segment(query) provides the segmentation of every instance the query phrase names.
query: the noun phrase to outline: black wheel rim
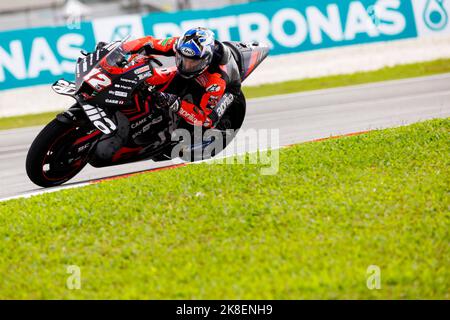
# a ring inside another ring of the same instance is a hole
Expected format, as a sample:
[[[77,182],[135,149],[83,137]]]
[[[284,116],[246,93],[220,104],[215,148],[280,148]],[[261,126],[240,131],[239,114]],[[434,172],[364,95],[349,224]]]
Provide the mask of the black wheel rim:
[[[49,147],[44,157],[41,165],[42,169],[42,173],[45,178],[50,181],[60,181],[69,179],[85,164],[86,156],[85,154],[79,154],[74,143],[82,134],[78,128],[70,128],[55,139]]]

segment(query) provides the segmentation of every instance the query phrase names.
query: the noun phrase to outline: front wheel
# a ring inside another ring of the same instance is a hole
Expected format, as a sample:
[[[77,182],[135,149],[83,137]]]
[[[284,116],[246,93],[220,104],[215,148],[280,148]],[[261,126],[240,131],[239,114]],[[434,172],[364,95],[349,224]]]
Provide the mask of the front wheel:
[[[33,142],[28,152],[26,162],[26,171],[28,176],[33,183],[42,187],[49,187],[61,185],[71,179],[82,170],[87,163],[89,146],[86,142],[80,143],[86,135],[85,131],[70,124],[63,123],[56,119],[54,119],[40,132]]]

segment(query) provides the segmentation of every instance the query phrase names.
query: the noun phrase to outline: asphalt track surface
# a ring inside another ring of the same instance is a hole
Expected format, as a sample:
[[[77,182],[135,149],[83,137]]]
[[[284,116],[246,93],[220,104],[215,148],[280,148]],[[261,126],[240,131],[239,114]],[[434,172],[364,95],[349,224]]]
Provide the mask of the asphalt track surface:
[[[332,136],[403,125],[434,118],[450,117],[450,73],[442,75],[331,89],[248,100],[247,116],[242,129],[279,129],[280,145],[282,146]],[[28,178],[25,171],[25,161],[28,148],[42,127],[29,128],[0,131],[0,199],[29,194],[43,189],[34,185]],[[94,180],[172,165],[171,161],[156,163],[150,160],[131,164],[99,169],[88,166],[66,185],[73,186]]]

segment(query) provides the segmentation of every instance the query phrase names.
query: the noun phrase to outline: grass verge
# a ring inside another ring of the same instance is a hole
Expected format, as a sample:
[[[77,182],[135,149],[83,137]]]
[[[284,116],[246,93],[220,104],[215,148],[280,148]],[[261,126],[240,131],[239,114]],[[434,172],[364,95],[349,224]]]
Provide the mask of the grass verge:
[[[8,117],[0,118],[0,130],[3,130],[16,128],[36,126],[45,124],[51,121],[55,116],[59,112],[46,112],[48,113],[33,114],[21,116]]]
[[[366,83],[424,76],[442,73],[450,72],[450,59],[440,59],[435,61],[387,67],[379,70],[367,72],[362,72],[346,75],[341,75],[291,81],[244,88],[244,93],[248,99],[252,98],[314,90],[361,84]],[[55,112],[41,114],[13,117],[0,118],[0,130],[46,124],[55,116]]]
[[[62,298],[229,299],[259,299],[348,298],[381,299],[428,298],[449,299],[450,265],[449,227],[450,143],[448,137],[450,118],[333,140],[302,144],[280,151],[280,167],[277,175],[265,176],[260,174],[261,165],[213,165],[205,163],[102,183],[82,188],[0,203],[0,299],[33,298],[58,299]],[[81,290],[67,290],[67,265],[78,265],[81,271]],[[366,285],[369,265],[379,266],[381,273],[381,290],[369,290]]]

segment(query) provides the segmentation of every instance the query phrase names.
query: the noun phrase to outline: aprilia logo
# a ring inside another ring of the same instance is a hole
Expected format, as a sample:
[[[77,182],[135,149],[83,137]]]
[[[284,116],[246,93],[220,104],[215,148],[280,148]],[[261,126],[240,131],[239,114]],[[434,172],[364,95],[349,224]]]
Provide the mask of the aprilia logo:
[[[222,100],[220,102],[216,108],[216,111],[219,117],[220,118],[231,104],[232,104],[234,100],[234,96],[232,94],[228,94],[228,93],[224,95]]]
[[[196,123],[200,121],[193,115],[185,110],[181,108],[178,113],[179,113],[179,115],[188,120],[192,122],[192,123]]]
[[[105,134],[109,134],[116,130],[118,128],[117,127],[112,120],[107,117],[106,114],[102,108],[93,106],[88,104],[84,105],[83,104],[83,108],[86,113],[86,114],[95,127],[99,130]]]

